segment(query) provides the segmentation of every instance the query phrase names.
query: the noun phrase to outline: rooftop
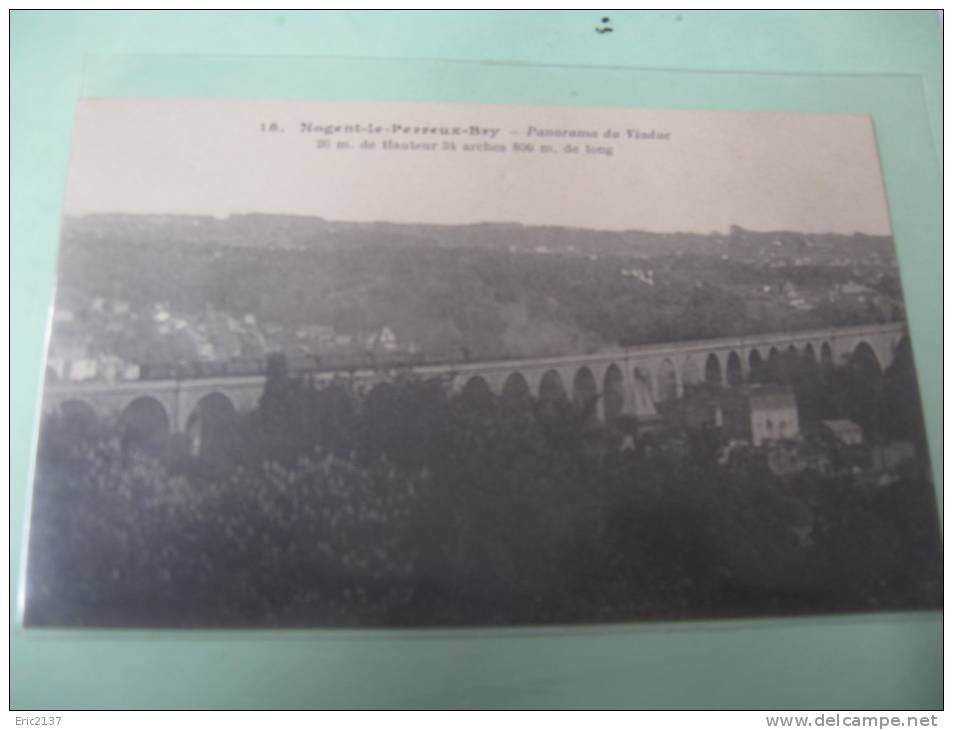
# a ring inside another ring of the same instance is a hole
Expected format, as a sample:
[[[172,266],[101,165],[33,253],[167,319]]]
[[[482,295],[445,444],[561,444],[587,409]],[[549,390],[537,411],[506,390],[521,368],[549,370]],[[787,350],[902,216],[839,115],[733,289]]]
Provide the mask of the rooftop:
[[[821,423],[835,433],[860,431],[861,427],[856,423],[847,419],[834,419],[830,420],[822,420]]]

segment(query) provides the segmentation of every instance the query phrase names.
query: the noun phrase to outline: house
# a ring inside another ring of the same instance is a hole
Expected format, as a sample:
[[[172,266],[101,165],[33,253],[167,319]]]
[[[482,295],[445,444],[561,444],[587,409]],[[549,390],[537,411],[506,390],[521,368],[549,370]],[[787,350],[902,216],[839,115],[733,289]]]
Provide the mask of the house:
[[[68,363],[68,371],[67,380],[75,382],[93,379],[97,376],[98,370],[98,363],[94,358],[86,357],[81,359],[73,360]]]
[[[748,443],[756,447],[782,440],[799,440],[801,435],[796,398],[790,386],[757,386],[744,389],[734,389],[726,392],[720,397],[718,416],[720,423],[730,441]]]
[[[821,424],[826,434],[834,438],[839,442],[847,446],[857,446],[863,444],[863,432],[860,426],[854,422],[846,419],[834,419],[832,420],[822,420]]]
[[[59,335],[53,337],[50,344],[50,350],[47,361],[47,366],[55,372],[57,380],[82,380],[95,376],[95,362],[89,358],[88,342],[79,336],[69,335]],[[90,363],[92,361],[93,375],[89,375]],[[74,368],[74,363],[83,363],[79,365]]]
[[[196,357],[200,360],[210,361],[216,359],[216,354],[214,346],[209,342],[205,340],[196,343]]]
[[[387,326],[383,326],[380,331],[369,336],[366,341],[366,347],[370,350],[382,350],[386,352],[395,352],[398,348],[398,343],[395,333]]]
[[[632,268],[624,268],[619,270],[623,277],[634,278],[650,286],[654,286],[654,272],[652,269]]]
[[[907,441],[893,441],[882,447],[874,450],[872,455],[874,468],[881,470],[892,471],[896,471],[903,463],[912,461],[916,459],[916,449],[914,443]]]
[[[800,430],[796,398],[792,389],[787,386],[769,386],[751,390],[750,398],[751,442],[757,447],[768,441],[800,438]]]
[[[798,441],[786,440],[766,442],[763,450],[765,454],[767,467],[774,473],[780,476],[784,476],[799,473],[811,469],[828,476],[833,473],[831,462],[823,451],[810,444]]]
[[[129,379],[127,374],[130,374],[129,365],[120,358],[114,355],[100,355],[97,369],[97,375],[101,378],[109,382],[113,382],[119,380]]]
[[[310,340],[322,344],[334,344],[336,333],[333,327],[326,325],[306,325],[298,328],[295,333],[296,338],[300,340]]]

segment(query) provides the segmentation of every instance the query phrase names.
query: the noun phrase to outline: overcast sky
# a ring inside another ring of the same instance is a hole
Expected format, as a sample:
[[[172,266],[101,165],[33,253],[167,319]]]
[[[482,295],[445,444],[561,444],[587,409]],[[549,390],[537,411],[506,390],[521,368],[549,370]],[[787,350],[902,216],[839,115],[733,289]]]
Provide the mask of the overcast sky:
[[[97,212],[229,215],[249,212],[313,215],[333,220],[444,223],[499,221],[623,230],[724,232],[732,223],[751,229],[886,234],[890,229],[872,123],[867,116],[566,108],[278,101],[88,99],[77,109],[65,210],[69,216]],[[325,125],[475,126],[501,130],[489,143],[510,146],[515,142],[553,145],[560,154],[462,151],[462,144],[478,141],[466,136],[376,133],[326,136],[299,132],[304,122]],[[612,139],[526,138],[530,126],[542,129],[615,130],[622,136]],[[380,149],[384,140],[427,142],[455,141],[455,152],[387,151]],[[347,140],[356,148],[364,138],[377,142],[375,151],[318,149],[318,139]],[[614,147],[612,156],[561,153],[566,144],[587,145]],[[627,139],[626,129],[669,133],[669,140]],[[274,122],[283,132],[263,133],[260,125]]]

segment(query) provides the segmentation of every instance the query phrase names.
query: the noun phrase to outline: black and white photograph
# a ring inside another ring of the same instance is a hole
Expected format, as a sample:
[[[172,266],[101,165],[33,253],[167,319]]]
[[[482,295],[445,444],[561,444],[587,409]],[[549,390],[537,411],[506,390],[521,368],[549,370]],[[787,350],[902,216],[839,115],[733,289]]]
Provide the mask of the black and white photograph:
[[[934,610],[943,603],[939,519],[901,281],[872,120],[866,115],[642,109],[215,99],[87,98],[76,108],[30,508],[22,620],[27,627],[278,628],[307,627],[403,628],[562,625]]]

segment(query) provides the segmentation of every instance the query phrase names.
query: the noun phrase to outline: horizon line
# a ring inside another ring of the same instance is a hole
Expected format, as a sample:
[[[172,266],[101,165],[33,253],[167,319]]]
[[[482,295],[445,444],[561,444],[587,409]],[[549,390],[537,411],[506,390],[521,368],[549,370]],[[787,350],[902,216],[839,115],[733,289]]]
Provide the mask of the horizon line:
[[[416,221],[368,220],[353,220],[326,218],[318,214],[298,213],[281,213],[254,211],[243,213],[232,212],[224,215],[212,213],[90,211],[81,213],[63,212],[62,220],[76,220],[95,216],[134,217],[205,218],[223,222],[232,218],[249,217],[297,218],[315,220],[337,224],[410,226],[423,226],[457,228],[480,226],[507,226],[527,228],[550,228],[568,230],[580,230],[604,233],[646,233],[664,235],[695,235],[704,236],[719,235],[730,236],[732,227],[745,232],[760,234],[791,234],[826,236],[865,236],[877,238],[893,238],[893,232],[873,233],[856,229],[850,232],[829,231],[814,231],[787,229],[764,229],[748,228],[740,224],[731,224],[728,230],[710,229],[706,231],[692,230],[656,230],[644,228],[595,228],[584,226],[563,225],[547,223],[524,223],[516,221],[486,220],[461,223],[440,223]]]

